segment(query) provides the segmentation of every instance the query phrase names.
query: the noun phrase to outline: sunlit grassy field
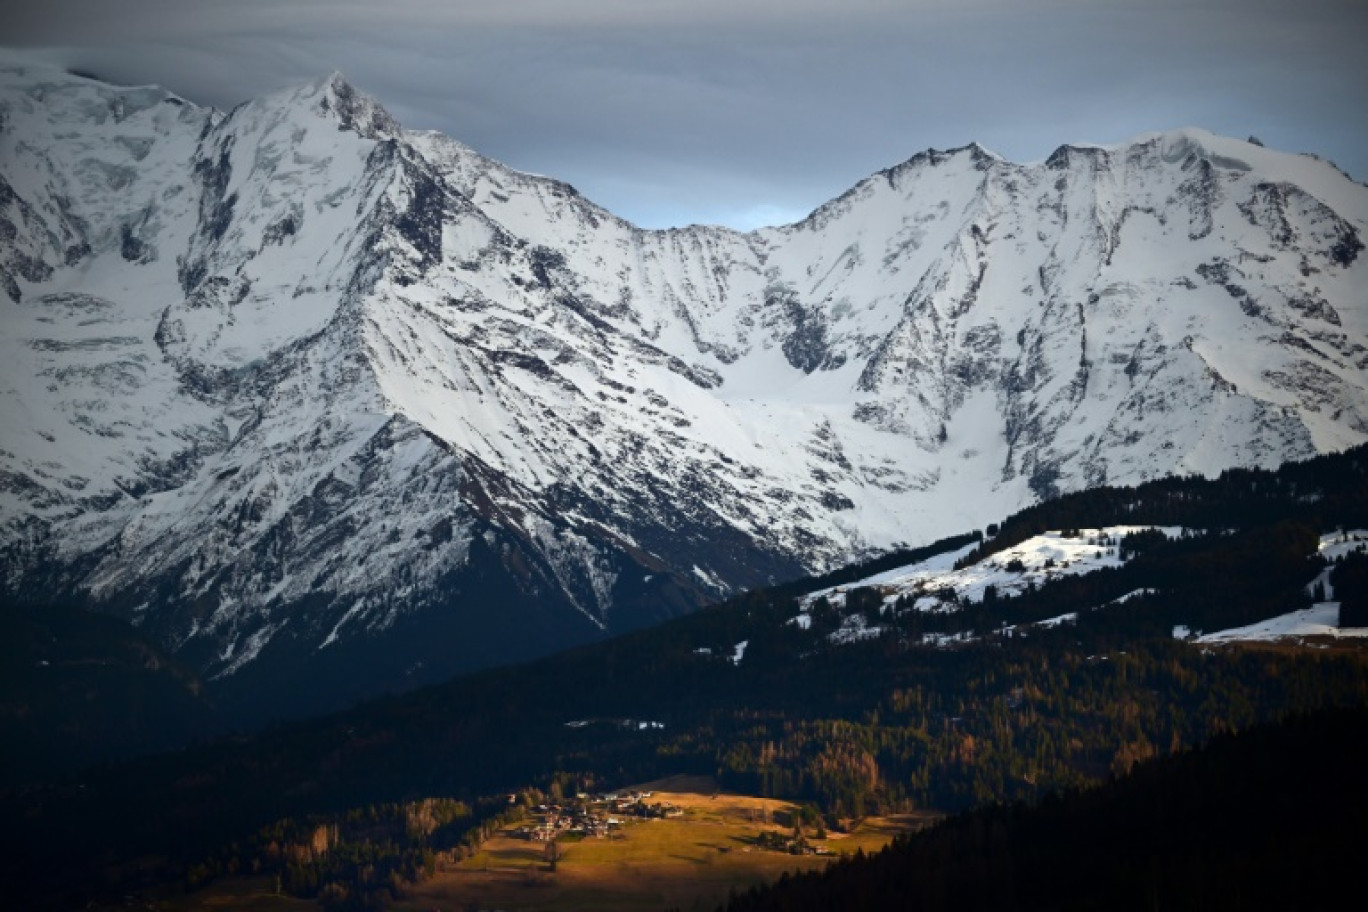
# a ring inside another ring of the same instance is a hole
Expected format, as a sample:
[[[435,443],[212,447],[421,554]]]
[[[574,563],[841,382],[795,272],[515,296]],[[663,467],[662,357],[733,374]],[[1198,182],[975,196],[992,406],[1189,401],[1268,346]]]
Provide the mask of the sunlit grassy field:
[[[783,872],[824,866],[842,853],[878,850],[898,833],[933,821],[933,815],[911,815],[892,818],[867,818],[849,834],[832,834],[822,842],[833,854],[822,856],[795,856],[757,848],[754,838],[765,829],[791,833],[791,803],[717,792],[708,779],[674,779],[640,786],[654,791],[652,802],[670,802],[685,810],[682,817],[651,820],[627,818],[617,838],[562,842],[560,859],[553,873],[544,857],[545,845],[502,834],[488,841],[479,854],[411,889],[395,908],[406,910],[456,909],[553,910],[560,912],[651,909],[712,910],[733,889],[739,890],[776,878]]]

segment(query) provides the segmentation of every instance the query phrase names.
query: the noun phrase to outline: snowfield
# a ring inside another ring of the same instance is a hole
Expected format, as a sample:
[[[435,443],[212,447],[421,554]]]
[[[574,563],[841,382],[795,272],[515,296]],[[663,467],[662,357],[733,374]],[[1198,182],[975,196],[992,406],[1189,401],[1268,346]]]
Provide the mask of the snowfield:
[[[1339,626],[1339,602],[1326,602],[1250,625],[1191,637],[1185,628],[1175,628],[1175,636],[1201,644],[1221,644],[1245,641],[1276,641],[1311,637],[1350,638],[1368,638],[1368,627],[1344,628]]]
[[[1185,534],[1181,527],[1117,526],[1077,530],[1075,536],[1049,531],[957,571],[953,566],[976,548],[972,545],[908,566],[887,571],[850,584],[828,588],[807,595],[799,602],[799,613],[787,622],[806,630],[812,627],[812,612],[820,601],[839,611],[846,609],[849,593],[870,588],[878,593],[885,614],[901,599],[910,599],[914,610],[940,612],[961,610],[956,601],[981,602],[986,588],[993,586],[1001,598],[1009,598],[1058,578],[1124,565],[1116,550],[1123,536],[1156,528],[1172,539]],[[1195,633],[1182,624],[1173,629],[1174,638],[1204,644],[1301,639],[1309,637],[1355,638],[1368,637],[1368,628],[1339,628],[1339,602],[1328,601],[1247,626],[1209,633]],[[827,635],[831,643],[846,644],[881,636],[887,629],[856,612],[843,615],[838,629]],[[1368,531],[1352,530],[1322,534],[1317,552],[1329,561],[1353,551],[1368,551]],[[1029,635],[1030,629],[1046,629],[1077,622],[1076,611],[1048,619],[996,629],[994,636]],[[951,646],[983,640],[981,633],[921,633],[921,645]],[[1333,598],[1329,567],[1307,586],[1308,594],[1316,585]],[[1093,609],[1102,610],[1155,591],[1142,588]]]
[[[1184,626],[1175,627],[1173,637],[1202,644],[1221,644],[1250,641],[1275,641],[1300,640],[1310,637],[1322,637],[1355,639],[1368,637],[1368,628],[1339,627],[1339,602],[1325,601],[1303,609],[1246,626],[1197,635]],[[1353,552],[1368,552],[1368,531],[1359,529],[1328,533],[1321,536],[1318,549],[1320,556],[1331,561]],[[1335,594],[1330,579],[1331,568],[1327,568],[1307,587],[1310,592],[1318,585],[1330,599]]]
[[[1046,532],[957,571],[953,566],[976,548],[973,544],[906,567],[893,569],[857,582],[813,592],[801,601],[799,613],[790,622],[809,630],[812,610],[820,599],[839,611],[845,608],[849,591],[861,589],[878,590],[885,613],[900,599],[911,599],[914,610],[946,612],[960,610],[959,601],[981,602],[991,586],[999,598],[1009,598],[1063,576],[1073,576],[1124,565],[1117,551],[1124,536],[1156,528],[1172,539],[1183,534],[1182,527],[1126,526],[1074,530],[1068,537],[1061,531]],[[843,644],[880,636],[885,628],[854,612],[843,617],[839,628],[827,636],[832,643]],[[974,634],[923,633],[923,644],[944,646],[974,641]],[[1048,628],[1077,619],[1074,613],[1031,624],[1001,629],[1008,636],[1035,627]]]
[[[1332,561],[1353,552],[1368,553],[1368,530],[1356,529],[1325,534],[1321,537],[1319,545],[1319,554],[1324,558]]]
[[[804,610],[820,598],[837,607],[843,606],[849,590],[878,588],[886,605],[906,597],[914,599],[917,610],[955,610],[947,597],[978,603],[991,585],[1000,597],[1009,597],[1062,576],[1087,574],[1104,568],[1124,565],[1117,551],[1124,536],[1156,528],[1172,539],[1184,533],[1181,527],[1125,526],[1075,530],[1076,534],[1067,537],[1060,531],[1046,532],[957,571],[953,565],[973,551],[976,544],[939,555],[925,561],[872,576],[864,580],[815,592],[804,598]]]

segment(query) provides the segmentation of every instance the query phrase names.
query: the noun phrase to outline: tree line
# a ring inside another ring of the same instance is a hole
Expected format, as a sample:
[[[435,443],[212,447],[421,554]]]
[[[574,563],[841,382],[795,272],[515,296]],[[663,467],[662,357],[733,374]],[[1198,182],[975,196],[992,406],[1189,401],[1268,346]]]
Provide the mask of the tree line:
[[[792,875],[732,897],[724,912],[804,912],[808,910],[983,910],[1318,909],[1343,905],[1344,873],[1358,869],[1368,817],[1368,781],[1358,769],[1368,747],[1368,710],[1362,706],[1291,717],[1281,722],[1218,736],[1202,748],[1152,760],[1095,788],[1058,791],[1033,804],[996,802],[958,816],[922,833],[900,837],[881,852],[847,858],[820,872]]]

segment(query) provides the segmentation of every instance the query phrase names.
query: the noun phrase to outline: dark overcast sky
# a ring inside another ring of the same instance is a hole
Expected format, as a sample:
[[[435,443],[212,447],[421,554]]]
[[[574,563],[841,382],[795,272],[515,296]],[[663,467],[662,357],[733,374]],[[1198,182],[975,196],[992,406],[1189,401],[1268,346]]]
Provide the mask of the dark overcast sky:
[[[411,128],[436,128],[515,167],[568,180],[593,200],[646,227],[713,221],[745,228],[795,219],[867,175],[928,147],[947,148],[975,140],[1015,161],[1036,161],[1064,142],[1116,143],[1142,132],[1193,125],[1331,159],[1362,182],[1368,170],[1368,0],[689,0],[0,0],[0,43],[119,82],[162,84],[191,100],[222,107],[338,69]]]

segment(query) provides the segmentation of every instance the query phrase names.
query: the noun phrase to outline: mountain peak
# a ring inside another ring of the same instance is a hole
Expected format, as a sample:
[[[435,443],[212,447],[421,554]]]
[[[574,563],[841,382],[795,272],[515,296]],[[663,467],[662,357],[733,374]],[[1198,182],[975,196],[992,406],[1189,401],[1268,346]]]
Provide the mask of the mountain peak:
[[[377,100],[354,88],[340,71],[334,71],[312,83],[319,100],[318,104],[321,111],[333,113],[338,119],[340,128],[350,130],[365,138],[372,139],[390,138],[401,132],[401,127]]]
[[[266,96],[246,102],[235,110],[246,108],[264,112],[290,108],[300,108],[322,117],[336,120],[339,129],[355,133],[366,139],[389,139],[402,132],[402,127],[376,99],[354,87],[341,72],[335,70],[311,80],[281,89]]]

